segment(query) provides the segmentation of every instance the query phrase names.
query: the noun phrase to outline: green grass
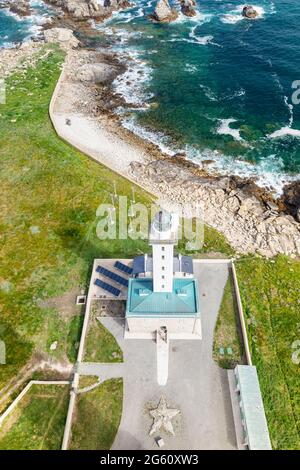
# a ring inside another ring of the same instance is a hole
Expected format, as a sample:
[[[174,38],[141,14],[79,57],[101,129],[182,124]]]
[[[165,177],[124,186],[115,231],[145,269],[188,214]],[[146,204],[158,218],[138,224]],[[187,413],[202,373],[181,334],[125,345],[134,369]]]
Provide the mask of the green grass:
[[[230,271],[229,273],[229,277],[224,290],[224,293],[215,329],[214,337],[213,356],[214,360],[223,368],[233,368],[238,364],[243,364],[243,349],[241,343],[238,314],[234,290],[233,280]],[[225,349],[229,347],[232,348],[232,355],[229,355]],[[220,348],[224,348],[224,354],[220,354]]]
[[[123,362],[123,353],[113,335],[96,319],[91,319],[88,332],[86,336],[85,347],[84,362]]]
[[[105,382],[90,392],[79,394],[77,398],[75,417],[72,429],[72,437],[70,449],[85,450],[109,450],[112,445],[120,423],[122,413],[123,379],[113,379]]]
[[[236,265],[247,325],[253,362],[257,367],[272,444],[274,449],[300,449],[300,366],[292,362],[292,343],[300,338],[300,262],[280,255],[277,259],[269,260],[255,258],[237,261]]]
[[[98,383],[99,379],[98,376],[80,376],[79,380],[79,384],[78,388],[81,389],[91,386],[97,383]]]
[[[69,393],[69,386],[33,385],[17,406],[6,419],[0,429],[0,450],[56,450],[60,449],[63,435],[68,405]]]
[[[19,372],[36,351],[49,353],[49,346],[58,334],[59,348],[51,354],[59,359],[65,355],[74,360],[76,353],[69,344],[77,345],[77,325],[68,326],[68,321],[60,317],[57,312],[41,307],[41,301],[53,297],[59,296],[73,288],[86,288],[93,258],[98,257],[130,257],[149,249],[146,240],[99,240],[95,232],[99,218],[95,214],[100,203],[110,203],[114,180],[120,195],[131,197],[131,183],[83,155],[59,139],[53,129],[48,114],[49,101],[59,76],[64,53],[57,48],[48,45],[51,51],[47,58],[39,60],[35,68],[16,73],[7,79],[7,103],[0,106],[0,173],[1,183],[0,206],[0,233],[2,247],[0,273],[0,339],[5,340],[7,351],[7,364],[0,367],[0,388]],[[230,248],[222,236],[212,229],[206,231],[206,245],[202,251],[213,251],[229,252]],[[147,193],[135,187],[136,201],[149,205],[153,201]],[[65,335],[69,338],[67,342],[61,341]],[[44,332],[49,330],[49,338]]]
[[[76,362],[79,345],[81,334],[82,327],[84,319],[84,315],[77,315],[72,318],[72,319],[69,325],[69,329],[67,339],[67,355],[69,360],[74,363]]]

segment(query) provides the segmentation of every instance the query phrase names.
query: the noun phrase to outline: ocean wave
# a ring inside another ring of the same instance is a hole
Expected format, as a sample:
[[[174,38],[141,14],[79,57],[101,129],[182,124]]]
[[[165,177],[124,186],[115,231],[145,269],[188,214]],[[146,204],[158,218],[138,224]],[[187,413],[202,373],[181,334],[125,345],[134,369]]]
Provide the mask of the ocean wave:
[[[204,91],[205,96],[211,101],[215,102],[219,101],[218,97],[208,86],[201,84],[199,84],[200,88]]]
[[[288,126],[284,127],[282,127],[282,128],[268,135],[268,137],[272,139],[289,136],[294,137],[300,138],[300,130],[294,129]]]
[[[216,131],[218,134],[223,135],[231,135],[235,140],[239,141],[243,141],[242,137],[240,135],[240,130],[238,129],[232,129],[229,125],[233,123],[238,121],[237,120],[232,118],[228,118],[230,119],[219,119],[220,124]]]
[[[233,10],[232,10],[227,14],[223,14],[221,17],[221,21],[225,24],[234,24],[238,22],[246,19],[246,18],[242,16],[242,12],[245,5],[244,3]],[[256,19],[260,19],[264,16],[265,12],[264,8],[259,6],[253,5],[253,7],[258,13],[258,17],[257,15]]]
[[[293,109],[294,109],[293,105],[288,102],[288,97],[286,96],[284,96],[284,102],[286,107],[287,107],[289,114],[289,122],[288,127],[290,127],[291,128],[294,122],[294,118]]]
[[[271,14],[275,14],[277,13],[276,6],[274,1],[271,1],[270,6],[270,12]]]
[[[195,16],[191,17],[189,17],[179,12],[178,18],[174,21],[169,24],[171,25],[175,25],[179,23],[194,22],[198,23],[199,24],[203,24],[207,22],[210,22],[213,16],[213,14],[206,14],[199,11],[197,11]]]
[[[7,8],[0,10],[7,16],[13,18],[16,23],[21,26],[16,29],[19,34],[22,30],[23,35],[23,42],[26,42],[37,36],[41,33],[44,25],[52,21],[49,15],[56,14],[51,6],[45,5],[42,1],[30,0],[30,6],[32,7],[33,11],[31,15],[27,17],[23,17],[17,14],[12,12]],[[9,41],[1,41],[1,46],[5,48],[13,47],[15,42],[13,36],[13,30]],[[4,40],[9,38],[7,36]]]
[[[268,135],[268,138],[274,139],[288,136],[293,137],[300,138],[300,130],[294,129],[292,127],[294,123],[294,106],[288,101],[288,97],[284,95],[284,103],[289,113],[288,125],[281,128]]]
[[[110,27],[106,27],[105,30],[105,34],[109,36],[113,36],[114,38],[118,38],[119,42],[118,45],[112,48],[119,49],[120,44],[122,47],[125,43],[126,45],[130,39],[136,39],[141,37],[143,32],[139,31],[130,31],[126,29],[119,29]]]
[[[194,64],[186,63],[185,66],[184,70],[187,72],[192,73],[196,73],[198,71],[198,67]]]
[[[8,8],[4,8],[0,10],[6,15],[6,16],[14,18],[15,21],[22,22],[25,20],[20,16],[15,13],[11,12]]]
[[[201,167],[204,160],[211,160],[210,165],[204,167],[211,175],[233,176],[238,176],[242,178],[255,178],[256,184],[260,187],[273,191],[276,196],[281,196],[284,185],[290,182],[298,180],[299,176],[293,176],[284,172],[284,161],[275,154],[271,154],[255,164],[247,161],[241,157],[240,160],[236,157],[224,155],[216,150],[205,149],[200,151],[191,145],[187,145],[183,147],[176,146],[167,135],[161,132],[147,129],[139,125],[135,116],[132,116],[124,118],[122,123],[124,127],[145,140],[155,144],[161,151],[170,156],[175,156],[176,153],[185,153],[188,159]]]
[[[164,134],[158,131],[153,131],[139,125],[137,121],[135,116],[132,116],[123,118],[122,123],[124,127],[148,142],[154,143],[164,153],[170,156],[174,156],[176,149],[172,148],[172,144],[169,138]]]
[[[126,63],[128,67],[125,72],[125,73],[119,76],[114,80],[113,85],[115,92],[123,97],[127,104],[132,105],[141,109],[148,107],[147,102],[154,96],[146,91],[145,90],[145,84],[151,79],[152,69],[146,61],[141,59],[139,51],[129,49],[126,54]],[[128,64],[128,56],[131,58],[130,62]]]
[[[213,43],[214,36],[210,35],[203,36],[199,36],[196,34],[196,30],[198,26],[197,24],[196,26],[192,27],[190,32],[188,36],[194,40],[192,41],[200,45],[209,45],[207,44],[215,45],[221,47],[220,45],[214,42]]]
[[[138,11],[132,11],[120,12],[120,16],[119,20],[116,21],[115,24],[124,24],[129,23],[136,19],[144,16],[144,10],[142,7],[137,10]]]
[[[189,158],[195,163],[201,165],[204,160],[211,160],[210,165],[204,167],[211,175],[236,176],[243,178],[254,178],[256,183],[260,187],[265,188],[273,192],[277,196],[281,195],[285,184],[299,179],[299,177],[285,173],[284,165],[284,161],[275,154],[265,157],[260,161],[254,164],[245,160],[246,159],[221,154],[221,152],[209,150],[200,151],[188,146],[183,150]]]
[[[246,93],[246,91],[242,88],[240,88],[240,89],[233,92],[234,93],[226,94],[224,95],[219,98],[220,101],[230,101],[236,98],[238,98],[245,95]]]

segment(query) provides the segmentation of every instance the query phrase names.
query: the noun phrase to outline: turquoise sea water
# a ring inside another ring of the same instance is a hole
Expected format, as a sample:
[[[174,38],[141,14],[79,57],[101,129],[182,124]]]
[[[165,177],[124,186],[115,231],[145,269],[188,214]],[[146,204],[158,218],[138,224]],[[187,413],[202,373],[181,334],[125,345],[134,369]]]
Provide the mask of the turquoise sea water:
[[[108,37],[107,43],[113,42],[113,48],[131,59],[129,70],[115,82],[115,88],[131,105],[130,109],[122,110],[124,125],[141,135],[156,142],[169,153],[184,151],[193,161],[214,160],[206,167],[224,174],[255,176],[260,184],[280,190],[285,181],[298,177],[300,173],[300,105],[292,104],[292,83],[300,78],[300,0],[253,0],[260,16],[255,20],[242,19],[241,12],[244,3],[238,0],[197,0],[197,17],[189,19],[180,14],[178,21],[171,24],[153,24],[146,17],[153,10],[155,0],[135,0],[136,6],[128,10],[116,13],[113,17],[97,28],[105,32]],[[36,30],[46,11],[41,2],[34,1],[39,13],[33,18],[20,21],[0,10],[0,46],[25,39]],[[178,1],[172,0],[172,4],[178,8]]]
[[[300,174],[300,105],[292,105],[292,83],[300,78],[300,2],[296,0],[255,0],[254,5],[260,13],[257,20],[242,19],[241,12],[244,3],[239,1],[207,0],[197,1],[198,16],[190,20],[181,15],[174,24],[151,24],[146,16],[153,10],[154,1],[141,0],[134,9],[117,14],[105,24],[105,29],[116,42],[116,49],[130,54],[133,60],[131,70],[118,80],[117,90],[136,106],[140,106],[124,117],[126,126],[147,137],[174,152],[184,150],[193,161],[215,160],[207,167],[225,173],[257,176],[260,184],[280,190],[284,181]]]
[[[42,2],[37,0],[31,0],[30,3],[35,13],[30,17],[21,18],[14,14],[12,14],[6,9],[0,9],[0,47],[12,47],[15,43],[19,43],[32,37],[37,35],[41,31],[41,26],[45,20],[53,11],[50,7],[46,5]]]

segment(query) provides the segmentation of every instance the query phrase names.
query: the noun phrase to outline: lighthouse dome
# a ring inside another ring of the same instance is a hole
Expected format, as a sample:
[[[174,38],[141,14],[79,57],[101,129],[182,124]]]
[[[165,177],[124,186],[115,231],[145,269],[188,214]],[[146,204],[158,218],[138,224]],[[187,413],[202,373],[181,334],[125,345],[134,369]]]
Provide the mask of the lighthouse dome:
[[[161,211],[157,212],[154,218],[153,223],[154,228],[159,232],[167,232],[171,230],[172,226],[172,215],[168,212],[164,210],[159,210]]]

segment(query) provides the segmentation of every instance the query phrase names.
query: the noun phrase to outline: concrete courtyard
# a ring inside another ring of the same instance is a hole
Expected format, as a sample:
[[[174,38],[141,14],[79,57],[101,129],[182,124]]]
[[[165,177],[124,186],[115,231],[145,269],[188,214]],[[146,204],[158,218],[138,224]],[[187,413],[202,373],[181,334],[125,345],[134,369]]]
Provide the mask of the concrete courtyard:
[[[124,318],[112,317],[101,318],[102,324],[114,335],[123,351],[124,364],[110,364],[80,363],[79,374],[99,375],[102,380],[112,377],[123,377],[124,384],[123,411],[120,426],[112,448],[116,450],[142,449],[146,450],[157,449],[155,437],[162,437],[165,442],[165,449],[179,450],[184,449],[237,449],[227,374],[227,372],[219,368],[212,359],[213,333],[226,282],[228,277],[228,265],[224,263],[213,263],[194,260],[195,275],[199,282],[201,313],[203,340],[175,340],[170,342],[169,377],[166,386],[160,387],[157,382],[156,367],[156,343],[151,340],[124,340]],[[162,395],[166,398],[168,407],[180,409],[180,413],[173,421],[175,436],[171,436],[162,430],[153,436],[149,436],[152,420],[149,415],[149,410],[156,407]]]

